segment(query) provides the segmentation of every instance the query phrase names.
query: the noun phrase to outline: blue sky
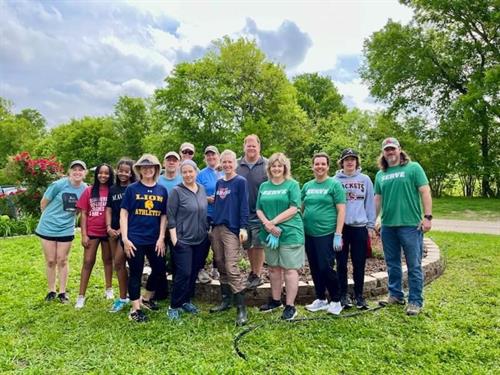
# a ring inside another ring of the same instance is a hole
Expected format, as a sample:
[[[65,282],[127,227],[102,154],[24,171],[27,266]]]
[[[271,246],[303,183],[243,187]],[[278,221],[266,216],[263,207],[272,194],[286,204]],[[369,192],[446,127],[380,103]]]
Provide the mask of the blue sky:
[[[164,79],[178,62],[192,60],[202,56],[212,41],[226,35],[235,38],[242,36],[255,40],[270,60],[283,64],[289,77],[306,72],[319,72],[332,78],[348,105],[366,109],[380,108],[369,96],[356,71],[361,63],[363,40],[383,26],[389,18],[396,21],[409,22],[411,11],[394,0],[308,1],[122,1],[0,1],[0,95],[14,102],[16,111],[28,107],[38,109],[47,119],[50,127],[85,115],[104,115],[112,113],[114,104],[120,95],[148,97],[157,87],[162,87]]]

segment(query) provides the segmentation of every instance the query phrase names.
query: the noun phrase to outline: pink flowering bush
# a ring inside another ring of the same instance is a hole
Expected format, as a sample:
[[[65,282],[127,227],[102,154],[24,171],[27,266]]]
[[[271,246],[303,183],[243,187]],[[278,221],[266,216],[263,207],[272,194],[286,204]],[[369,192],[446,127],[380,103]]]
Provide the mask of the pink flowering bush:
[[[54,181],[60,177],[63,171],[63,165],[57,161],[55,157],[36,159],[32,159],[30,154],[25,151],[11,157],[8,168],[11,176],[15,177],[19,189],[16,193],[7,197],[0,197],[0,199],[12,198],[17,208],[23,213],[39,216],[40,212],[39,204],[44,192],[50,183]]]

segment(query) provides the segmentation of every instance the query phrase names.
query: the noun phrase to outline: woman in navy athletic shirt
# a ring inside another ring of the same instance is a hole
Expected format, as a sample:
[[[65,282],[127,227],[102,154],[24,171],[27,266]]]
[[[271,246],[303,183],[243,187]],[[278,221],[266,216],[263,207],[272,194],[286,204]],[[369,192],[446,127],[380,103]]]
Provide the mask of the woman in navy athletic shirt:
[[[130,184],[125,192],[121,206],[120,219],[120,227],[125,253],[127,257],[130,271],[128,286],[129,296],[132,306],[128,319],[138,322],[143,322],[148,319],[141,309],[141,306],[151,310],[158,310],[157,306],[152,299],[154,292],[162,277],[166,277],[165,249],[166,215],[167,200],[168,194],[166,188],[157,183],[160,172],[160,163],[154,155],[144,154],[133,167],[140,181]],[[152,270],[146,284],[146,290],[142,300],[140,295],[141,281],[145,256],[147,256]]]

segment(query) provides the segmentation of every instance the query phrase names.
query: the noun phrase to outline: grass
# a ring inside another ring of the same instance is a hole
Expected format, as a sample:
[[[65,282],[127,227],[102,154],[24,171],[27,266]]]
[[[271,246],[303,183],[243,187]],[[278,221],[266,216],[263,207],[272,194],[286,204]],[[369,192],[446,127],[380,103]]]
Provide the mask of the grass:
[[[125,312],[114,315],[107,312],[109,306],[103,298],[103,274],[101,265],[97,266],[91,279],[87,306],[80,312],[72,307],[42,301],[46,292],[43,260],[37,239],[33,237],[0,240],[0,364],[0,372],[5,373],[201,373],[206,374],[233,373],[309,373],[327,374],[416,373],[438,374],[443,373],[499,373],[498,360],[500,356],[500,314],[498,298],[500,294],[500,258],[497,254],[500,236],[446,233],[434,233],[430,236],[441,248],[447,260],[445,274],[425,288],[427,306],[420,316],[412,318],[406,316],[400,307],[390,307],[355,318],[291,323],[268,324],[250,333],[241,340],[240,348],[249,358],[245,361],[236,356],[232,346],[233,337],[242,330],[233,326],[234,310],[220,315],[208,315],[206,305],[201,305],[203,312],[197,316],[183,317],[182,324],[171,324],[162,313],[150,314],[151,321],[141,326],[128,321]],[[81,248],[75,245],[71,257],[70,291],[74,300],[78,285]],[[252,308],[249,315],[252,323],[275,322],[280,313],[261,315]],[[300,306],[300,316],[319,316],[307,313]]]
[[[458,197],[444,197],[442,198],[433,199],[433,214],[435,218],[442,219],[467,220],[485,221],[496,220],[500,220],[500,199],[496,198],[484,198],[476,197],[472,198]]]

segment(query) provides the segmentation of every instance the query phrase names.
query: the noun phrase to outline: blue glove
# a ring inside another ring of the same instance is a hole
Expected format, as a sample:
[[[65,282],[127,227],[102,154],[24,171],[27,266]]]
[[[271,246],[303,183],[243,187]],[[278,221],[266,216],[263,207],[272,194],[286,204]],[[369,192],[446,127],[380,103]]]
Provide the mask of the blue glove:
[[[269,233],[266,239],[266,244],[269,248],[274,250],[278,248],[279,246],[279,238]]]
[[[339,252],[342,251],[343,243],[342,238],[342,234],[335,233],[333,243],[333,248],[335,252]]]

